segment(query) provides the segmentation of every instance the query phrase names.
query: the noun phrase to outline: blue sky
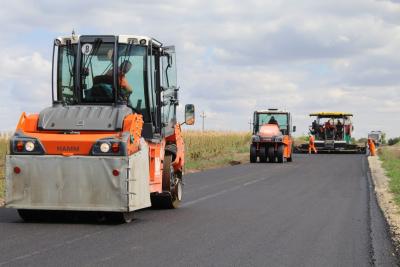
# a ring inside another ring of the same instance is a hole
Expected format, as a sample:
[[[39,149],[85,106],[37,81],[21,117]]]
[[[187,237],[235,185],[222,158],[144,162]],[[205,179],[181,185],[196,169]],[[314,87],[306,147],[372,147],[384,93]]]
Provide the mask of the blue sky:
[[[286,108],[292,112],[299,134],[306,132],[310,121],[308,114],[313,111],[336,110],[354,112],[355,135],[362,138],[371,130],[383,130],[390,136],[400,136],[400,120],[397,115],[400,111],[400,54],[400,1],[351,0],[297,1],[284,0],[214,1],[179,0],[173,1],[19,1],[3,2],[0,12],[0,28],[3,34],[0,44],[0,109],[1,131],[14,129],[21,111],[36,112],[51,104],[51,64],[52,42],[55,37],[70,34],[73,28],[79,34],[136,34],[153,36],[166,44],[176,44],[178,59],[178,77],[181,88],[181,103],[195,103],[198,113],[204,110],[207,115],[205,128],[217,130],[247,130],[249,120],[254,110],[272,107]],[[195,129],[199,129],[202,125],[199,119]]]

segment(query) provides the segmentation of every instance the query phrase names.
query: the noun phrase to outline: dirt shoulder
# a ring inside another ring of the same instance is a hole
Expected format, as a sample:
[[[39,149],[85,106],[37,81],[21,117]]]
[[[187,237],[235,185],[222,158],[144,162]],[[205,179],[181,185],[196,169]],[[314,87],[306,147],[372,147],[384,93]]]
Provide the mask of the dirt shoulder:
[[[186,168],[185,172],[186,174],[198,172],[210,169],[214,169],[229,166],[237,165],[247,163],[249,162],[249,154],[250,153],[247,152],[243,153],[234,153],[230,155],[226,156],[228,155],[217,157],[213,157],[208,159],[200,160],[196,161],[195,164],[190,164],[190,166]]]
[[[369,164],[371,172],[376,194],[379,204],[388,222],[394,243],[397,249],[400,247],[400,209],[396,204],[394,200],[394,195],[390,192],[389,187],[389,177],[385,176],[385,171],[382,166],[382,162],[379,157],[368,157]]]

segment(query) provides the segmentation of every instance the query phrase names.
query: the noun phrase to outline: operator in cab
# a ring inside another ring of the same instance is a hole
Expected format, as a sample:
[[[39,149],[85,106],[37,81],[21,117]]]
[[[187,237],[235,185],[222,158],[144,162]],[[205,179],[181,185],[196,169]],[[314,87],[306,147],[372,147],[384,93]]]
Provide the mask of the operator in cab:
[[[129,83],[126,77],[126,75],[131,69],[133,65],[132,64],[129,60],[125,60],[120,64],[119,69],[119,73],[118,80],[121,91],[120,98],[125,101],[129,101],[129,97],[132,92],[133,92],[133,88]],[[111,76],[113,75],[113,67],[106,72],[106,75]]]
[[[268,124],[273,124],[278,125],[278,123],[274,116],[272,116],[268,122]]]

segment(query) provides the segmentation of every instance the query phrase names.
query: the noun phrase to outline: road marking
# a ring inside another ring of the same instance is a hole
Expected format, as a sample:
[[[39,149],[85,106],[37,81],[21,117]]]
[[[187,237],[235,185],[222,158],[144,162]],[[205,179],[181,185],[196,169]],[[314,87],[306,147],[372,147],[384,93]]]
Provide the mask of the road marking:
[[[269,178],[270,177],[265,177],[265,178],[253,180],[254,181],[247,182],[241,185],[239,185],[226,189],[223,190],[216,193],[207,195],[197,199],[185,203],[181,206],[183,207],[192,206],[190,205],[196,204],[203,201],[222,195],[229,192],[235,191],[243,187],[260,182],[265,180]]]
[[[264,179],[258,179],[244,183],[243,186],[247,186],[264,180],[267,178],[262,178]]]

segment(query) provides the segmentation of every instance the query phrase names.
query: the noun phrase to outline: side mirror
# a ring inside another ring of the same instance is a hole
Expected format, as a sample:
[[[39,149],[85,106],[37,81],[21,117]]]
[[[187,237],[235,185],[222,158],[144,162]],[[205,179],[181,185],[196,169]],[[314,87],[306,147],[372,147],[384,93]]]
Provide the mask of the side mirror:
[[[195,108],[193,104],[186,104],[185,107],[185,123],[188,125],[193,125],[195,122]]]
[[[293,132],[296,132],[296,126],[293,126]]]

